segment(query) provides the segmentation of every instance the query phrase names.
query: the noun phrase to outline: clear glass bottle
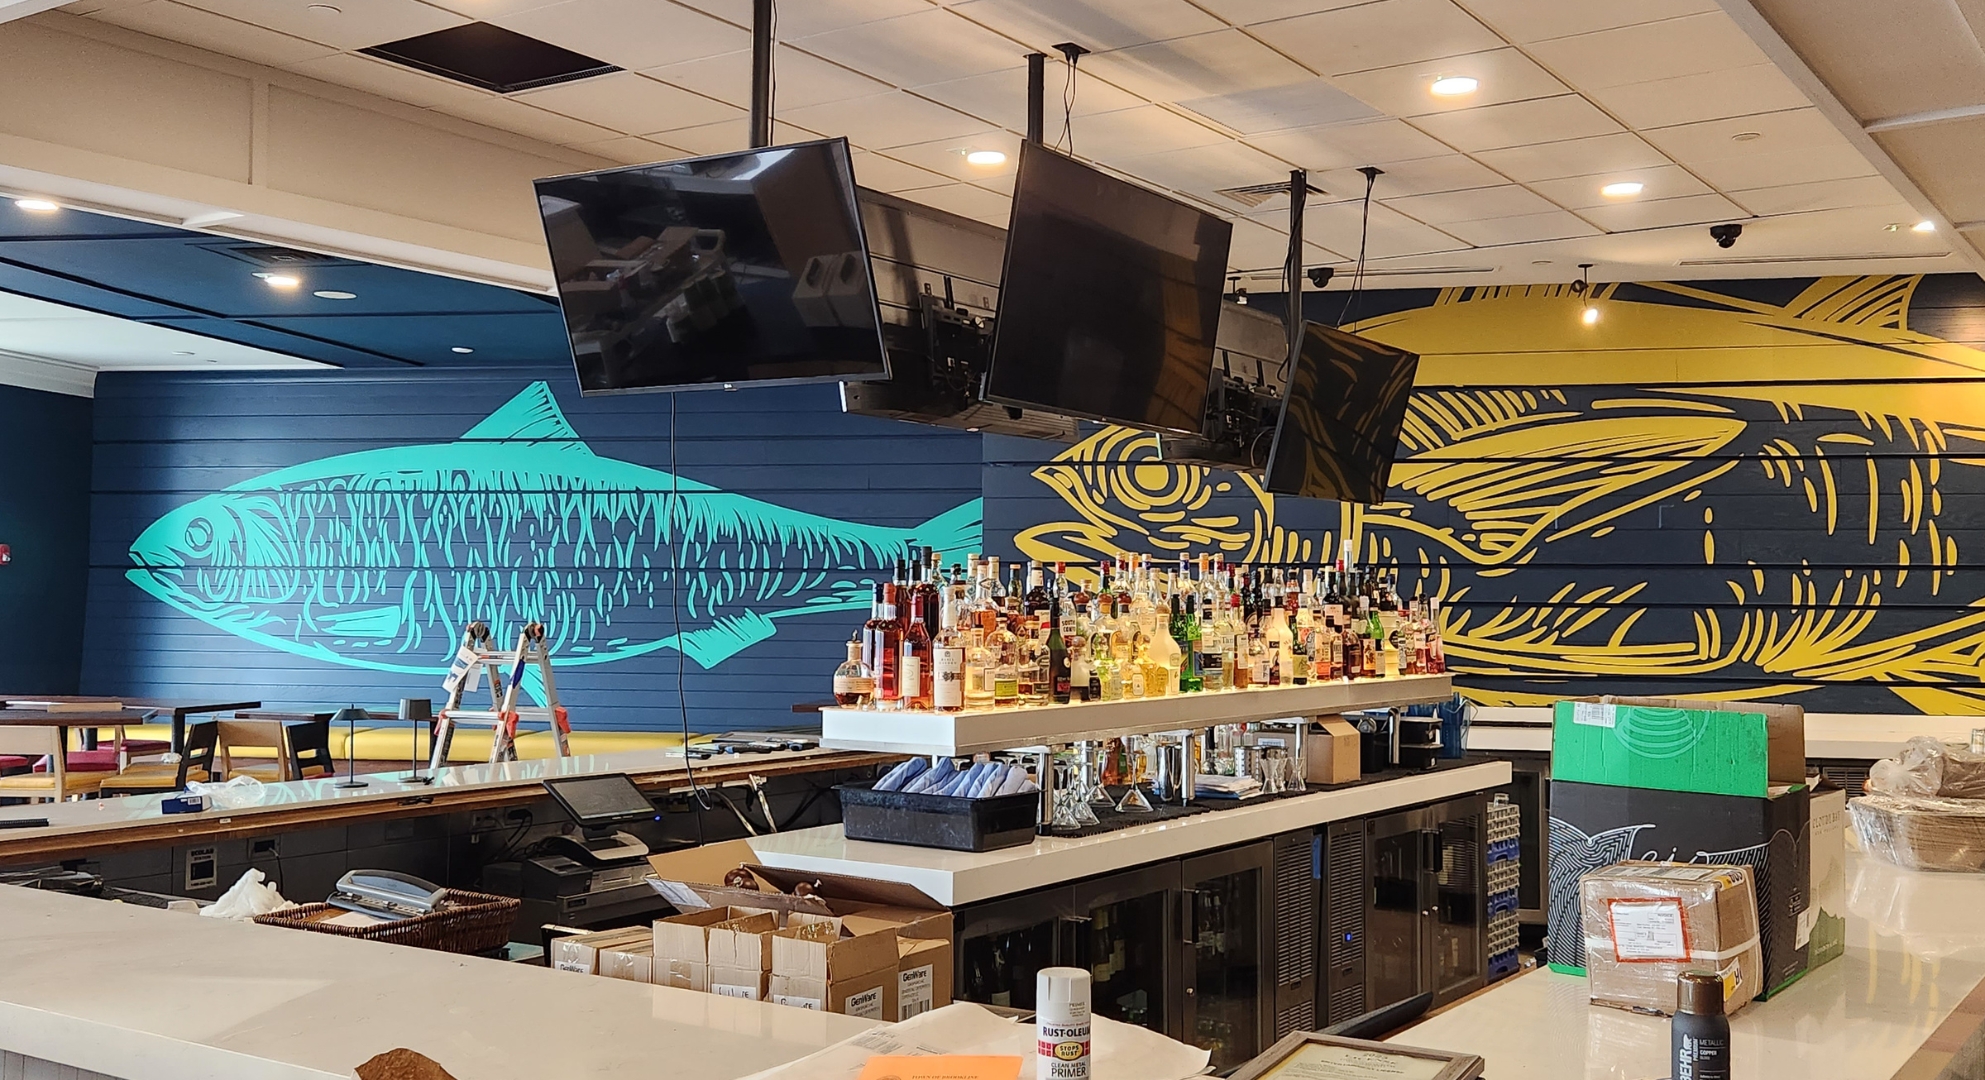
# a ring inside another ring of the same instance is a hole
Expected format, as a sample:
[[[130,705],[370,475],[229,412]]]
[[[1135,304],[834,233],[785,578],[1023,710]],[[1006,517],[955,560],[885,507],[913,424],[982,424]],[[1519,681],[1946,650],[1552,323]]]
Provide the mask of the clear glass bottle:
[[[987,645],[984,631],[974,626],[967,634],[965,697],[966,709],[988,708],[994,704],[994,672],[997,666],[997,653]]]
[[[965,707],[966,667],[966,641],[958,627],[958,614],[962,601],[947,595],[942,606],[939,637],[932,645],[932,674],[931,707],[940,712],[959,712]]]
[[[902,705],[906,710],[927,711],[931,709],[934,671],[932,647],[923,608],[923,595],[914,587],[908,590],[910,601],[902,642],[898,676]]]
[[[862,642],[858,633],[847,644],[847,659],[833,672],[833,694],[838,705],[845,707],[865,707],[871,702],[874,690],[874,680],[862,663]]]
[[[993,669],[993,705],[1002,707],[1018,705],[1020,701],[1018,675],[1017,641],[1003,640],[1001,646],[997,651],[997,661]]]

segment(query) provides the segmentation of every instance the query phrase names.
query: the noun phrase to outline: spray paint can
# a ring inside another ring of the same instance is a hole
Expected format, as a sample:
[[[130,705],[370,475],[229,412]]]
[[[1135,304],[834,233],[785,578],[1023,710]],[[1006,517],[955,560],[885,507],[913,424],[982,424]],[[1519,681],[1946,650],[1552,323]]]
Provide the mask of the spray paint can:
[[[1672,1021],[1672,1079],[1677,1080],[1731,1080],[1731,1039],[1729,1022],[1724,1010],[1722,980],[1715,974],[1685,973],[1679,977],[1677,1010]]]
[[[1036,1080],[1089,1080],[1091,1053],[1091,972],[1082,968],[1052,967],[1038,971],[1036,997],[1037,1052]]]

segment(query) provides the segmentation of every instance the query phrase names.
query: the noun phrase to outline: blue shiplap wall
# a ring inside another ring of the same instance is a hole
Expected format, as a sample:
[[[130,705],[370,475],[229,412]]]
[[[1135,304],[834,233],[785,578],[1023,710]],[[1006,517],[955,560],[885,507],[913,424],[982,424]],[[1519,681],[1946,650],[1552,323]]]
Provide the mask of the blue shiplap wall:
[[[670,468],[670,396],[658,395],[581,399],[567,368],[511,369],[466,372],[208,375],[180,374],[105,375],[97,388],[85,688],[88,692],[225,699],[244,693],[274,705],[389,704],[402,696],[442,697],[437,675],[374,669],[273,648],[229,628],[234,617],[196,618],[132,584],[133,544],[155,522],[224,489],[281,469],[363,451],[451,442],[538,382],[548,386],[567,422],[593,456],[664,473]],[[685,480],[787,510],[907,532],[935,515],[980,498],[981,445],[975,435],[843,415],[832,385],[680,394],[674,471]],[[687,660],[684,684],[692,726],[706,731],[793,723],[792,703],[823,698],[851,629],[864,615],[840,610],[776,619],[774,634],[707,668]],[[677,651],[664,648],[611,662],[558,669],[560,693],[579,726],[595,729],[651,729],[677,726]],[[650,608],[636,587],[611,620],[568,643],[562,655],[607,648],[608,637],[650,642],[672,635],[667,592]],[[257,567],[267,633],[289,634],[296,610],[268,598],[327,574],[316,565]],[[401,655],[389,641],[362,653],[356,640],[308,641],[351,659],[440,665],[454,649],[451,636],[432,632]],[[717,545],[715,559],[780,548],[741,540]],[[791,570],[810,569],[789,543],[777,557]],[[395,601],[376,593],[355,603],[369,610]],[[354,587],[348,578],[331,583],[330,592]]]
[[[91,400],[0,384],[0,544],[10,545],[13,562],[0,568],[0,693],[58,694],[75,692],[80,667],[90,505],[88,498],[91,452]]]

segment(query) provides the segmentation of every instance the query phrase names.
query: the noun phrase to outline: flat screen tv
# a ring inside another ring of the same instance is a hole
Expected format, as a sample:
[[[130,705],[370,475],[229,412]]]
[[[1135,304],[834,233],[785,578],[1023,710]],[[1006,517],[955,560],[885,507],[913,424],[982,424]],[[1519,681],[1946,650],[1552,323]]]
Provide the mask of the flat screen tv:
[[[1269,492],[1371,504],[1384,501],[1408,402],[1420,357],[1323,324],[1309,322],[1283,398],[1283,411],[1270,452],[1264,485]]]
[[[536,190],[578,379],[585,394],[721,388],[740,384],[879,380],[889,373],[847,142],[833,139],[538,180]]]
[[[1233,226],[1215,215],[1114,177],[1037,144],[1025,143],[1018,164],[990,362],[982,397],[989,402],[1153,430],[1197,435],[1202,425]]]

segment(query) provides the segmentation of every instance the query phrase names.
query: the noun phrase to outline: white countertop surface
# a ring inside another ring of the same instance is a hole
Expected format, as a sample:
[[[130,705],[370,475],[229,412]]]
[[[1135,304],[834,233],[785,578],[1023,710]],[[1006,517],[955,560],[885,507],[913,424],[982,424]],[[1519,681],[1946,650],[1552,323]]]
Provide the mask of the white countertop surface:
[[[1493,762],[1284,798],[1075,839],[1041,838],[1029,845],[977,853],[848,840],[838,825],[751,838],[748,842],[762,864],[776,868],[847,875],[912,885],[940,904],[952,907],[1273,836],[1279,833],[1494,788],[1510,780],[1510,765]]]
[[[1985,726],[1985,717],[1880,714],[1807,713],[1806,720],[1806,756],[1810,759],[1875,760],[1891,756],[1911,737],[1924,734],[1951,743],[1968,744],[1971,729]],[[1465,746],[1472,752],[1549,752],[1551,748],[1551,709],[1543,707],[1481,709],[1469,727]]]
[[[600,1076],[728,1080],[792,1060],[875,1026],[866,1020],[688,991],[190,915],[0,886],[0,1049],[131,1080],[349,1080],[355,1067],[379,1052],[406,1046],[432,1058],[460,1080],[524,1080]]]
[[[1907,871],[1849,851],[1847,870],[1849,894],[1847,953],[1768,1001],[1753,1003],[1732,1017],[1734,1077],[1743,1080],[1887,1080],[1985,976],[1985,933],[1979,915],[1985,908],[1985,876]],[[1584,978],[1537,970],[1510,979],[1394,1037],[1402,1044],[1477,1053],[1487,1059],[1485,1075],[1493,1080],[1655,1080],[1669,1076],[1670,1021],[1589,1004]]]

